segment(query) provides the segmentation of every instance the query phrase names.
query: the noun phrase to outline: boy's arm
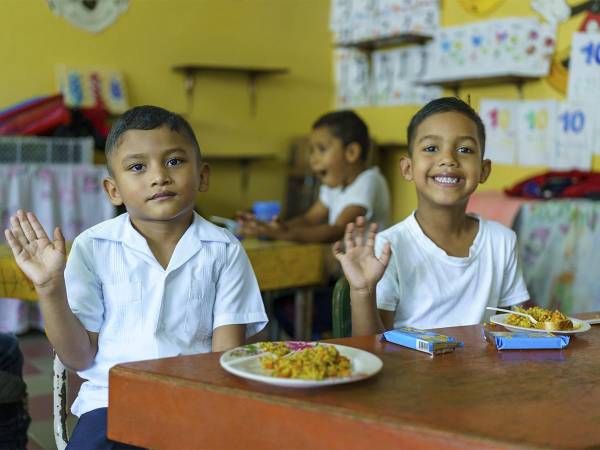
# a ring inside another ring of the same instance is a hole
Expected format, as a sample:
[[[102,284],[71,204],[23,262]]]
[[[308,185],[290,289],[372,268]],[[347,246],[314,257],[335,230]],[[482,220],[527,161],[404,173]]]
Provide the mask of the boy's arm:
[[[218,327],[213,331],[212,344],[212,351],[215,352],[225,351],[245,344],[245,324],[233,324],[231,325],[225,325]]]
[[[380,258],[376,257],[374,252],[375,236],[377,225],[371,224],[365,243],[365,217],[359,217],[356,222],[347,225],[344,237],[345,253],[341,249],[341,242],[336,242],[333,249],[335,257],[339,260],[350,287],[352,330],[354,336],[368,335],[380,333],[390,326],[390,314],[383,313],[383,322],[376,304],[376,285],[383,275],[391,256],[391,249],[389,243],[384,246]]]
[[[316,224],[292,227],[269,236],[276,239],[297,241],[298,242],[320,242],[327,243],[334,242],[341,239],[344,235],[344,231],[347,224],[354,222],[358,217],[366,214],[366,209],[361,206],[352,205],[345,208],[338,216],[334,224]]]
[[[290,228],[319,225],[327,222],[329,209],[318,199],[305,213],[300,216],[291,219],[283,222],[283,226]]]
[[[37,292],[45,321],[47,336],[64,364],[75,370],[82,370],[90,366],[97,351],[97,333],[88,332],[72,312],[67,301],[64,273],[66,258],[65,240],[59,228],[54,229],[54,238],[52,242],[33,213],[25,213],[20,209],[16,215],[10,218],[11,230],[5,230],[6,238],[18,265],[32,282]]]

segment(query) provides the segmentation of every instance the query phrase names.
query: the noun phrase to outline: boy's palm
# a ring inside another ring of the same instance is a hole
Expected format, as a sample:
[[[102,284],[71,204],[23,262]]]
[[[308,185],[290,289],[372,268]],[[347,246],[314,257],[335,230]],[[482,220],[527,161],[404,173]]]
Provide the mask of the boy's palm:
[[[11,230],[5,230],[5,235],[18,265],[34,285],[44,285],[58,275],[62,278],[62,274],[64,270],[66,261],[66,251],[64,238],[58,227],[54,231],[55,240],[51,241],[34,214],[30,213],[26,215],[20,210],[16,216],[11,217]]]

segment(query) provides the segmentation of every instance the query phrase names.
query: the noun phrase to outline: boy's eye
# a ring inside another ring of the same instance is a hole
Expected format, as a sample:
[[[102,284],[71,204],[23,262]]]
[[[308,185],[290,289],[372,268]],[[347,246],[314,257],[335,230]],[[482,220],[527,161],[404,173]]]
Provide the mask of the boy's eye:
[[[168,166],[175,166],[181,164],[182,160],[178,158],[172,158],[168,160],[166,164]]]
[[[462,146],[463,147],[460,147],[456,150],[460,153],[473,153],[473,150],[471,148]]]
[[[130,166],[129,165],[129,170],[133,171],[134,172],[138,172],[142,170],[143,170],[143,164],[139,163],[135,164],[134,164]]]
[[[428,146],[422,149],[424,150],[422,151],[427,152],[433,152],[437,150],[437,147],[433,146]]]

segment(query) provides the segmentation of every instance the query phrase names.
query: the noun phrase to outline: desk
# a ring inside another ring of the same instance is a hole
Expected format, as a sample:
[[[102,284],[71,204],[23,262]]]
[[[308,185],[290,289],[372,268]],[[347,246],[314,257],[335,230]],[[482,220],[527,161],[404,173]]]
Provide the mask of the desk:
[[[440,330],[464,341],[465,347],[453,353],[435,357],[378,340],[378,336],[356,337],[331,341],[370,351],[378,355],[384,362],[382,371],[373,378],[356,383],[316,389],[284,389],[242,379],[224,371],[219,365],[220,354],[213,353],[123,364],[110,369],[109,381],[108,436],[119,441],[157,449],[204,448],[354,450],[394,448],[426,449],[597,448],[600,444],[600,326],[593,326],[589,332],[573,338],[566,350],[512,351],[498,352],[484,341],[480,325]]]
[[[312,286],[324,283],[324,252],[328,250],[328,246],[317,244],[300,244],[291,242],[275,241],[261,241],[252,238],[242,241],[255,272],[261,291],[267,291],[290,288],[296,288],[295,336],[299,339],[303,339],[310,335],[312,312]],[[0,248],[0,297],[10,297],[28,300],[37,300],[37,295],[32,284],[16,265],[9,247],[4,243]]]

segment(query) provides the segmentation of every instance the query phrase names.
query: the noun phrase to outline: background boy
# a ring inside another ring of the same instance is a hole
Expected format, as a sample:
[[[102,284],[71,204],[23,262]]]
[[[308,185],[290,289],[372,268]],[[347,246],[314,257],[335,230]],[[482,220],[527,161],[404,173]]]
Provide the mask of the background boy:
[[[182,117],[158,107],[144,106],[131,109],[116,121],[107,140],[106,151],[109,175],[104,181],[104,189],[113,205],[125,205],[128,212],[88,229],[75,239],[65,268],[65,241],[58,227],[51,242],[34,214],[21,211],[11,218],[11,229],[4,232],[18,264],[36,286],[46,323],[48,337],[64,364],[77,371],[87,382],[83,384],[72,409],[80,418],[67,448],[116,448],[106,438],[106,410],[108,398],[108,369],[121,362],[224,350],[243,344],[245,338],[265,327],[266,317],[257,282],[244,250],[234,236],[206,221],[193,211],[197,193],[208,190],[209,167],[201,161],[199,146],[192,129]]]
[[[404,178],[415,183],[418,201],[417,210],[406,219],[375,237],[376,227],[372,225],[365,240],[364,236],[365,222],[361,218],[346,228],[345,239],[346,249],[344,254],[338,241],[333,249],[350,284],[351,290],[353,335],[373,334],[406,325],[424,329],[480,323],[484,318],[486,306],[511,306],[527,301],[529,297],[518,262],[515,233],[501,224],[466,214],[467,201],[479,184],[485,182],[491,172],[491,161],[484,158],[485,130],[481,119],[469,105],[456,98],[439,98],[425,105],[412,119],[408,127],[408,143],[409,155],[401,159],[401,170]]]
[[[378,224],[380,229],[384,229],[389,223],[390,204],[387,184],[377,167],[368,167],[368,159],[370,144],[368,128],[364,121],[354,111],[346,110],[327,113],[322,116],[313,124],[310,140],[310,166],[321,183],[319,198],[304,215],[283,222],[277,218],[268,223],[256,220],[252,214],[239,214],[239,220],[241,225],[240,234],[248,236],[256,236],[303,242],[334,242],[342,238],[345,226],[353,221],[359,216],[364,216],[367,220]]]

